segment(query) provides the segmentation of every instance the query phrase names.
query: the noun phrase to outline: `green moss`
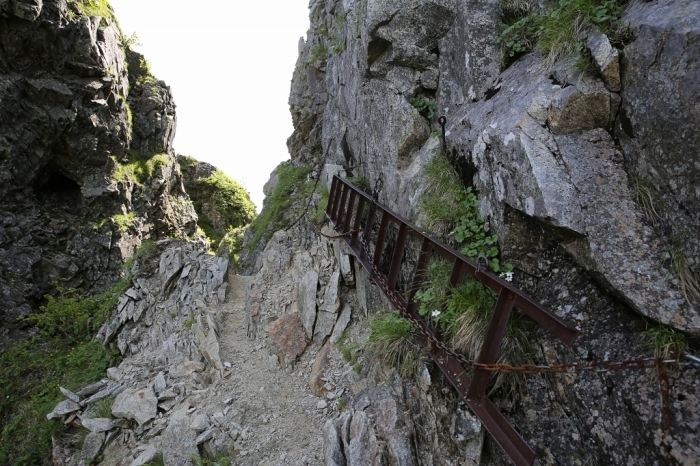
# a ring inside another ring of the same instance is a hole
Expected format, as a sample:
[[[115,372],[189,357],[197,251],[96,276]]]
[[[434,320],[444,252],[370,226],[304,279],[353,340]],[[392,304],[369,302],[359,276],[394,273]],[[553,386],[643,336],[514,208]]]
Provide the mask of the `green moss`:
[[[128,162],[117,162],[112,176],[117,180],[123,182],[130,180],[137,184],[142,185],[149,178],[153,177],[156,171],[160,168],[167,166],[171,163],[170,158],[167,154],[143,155],[136,151],[130,151]]]
[[[312,167],[304,166],[298,167],[288,162],[284,162],[276,168],[278,181],[271,196],[266,199],[261,214],[251,223],[250,227],[253,232],[253,239],[245,245],[247,249],[254,250],[261,240],[267,240],[275,231],[287,228],[303,211],[306,205],[297,201],[306,200],[312,194],[314,183],[307,180]]]
[[[115,16],[113,11],[107,0],[68,0],[69,11],[73,14],[69,14],[69,17],[74,17],[76,12],[81,15],[91,17],[98,16],[110,21],[115,21]]]

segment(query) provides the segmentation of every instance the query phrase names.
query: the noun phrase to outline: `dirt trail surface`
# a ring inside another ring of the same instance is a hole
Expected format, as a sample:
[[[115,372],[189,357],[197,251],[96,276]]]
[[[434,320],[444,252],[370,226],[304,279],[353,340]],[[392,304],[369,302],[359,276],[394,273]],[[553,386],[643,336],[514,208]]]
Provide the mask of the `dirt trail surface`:
[[[241,428],[235,443],[234,465],[311,465],[322,464],[322,427],[327,417],[319,407],[319,399],[312,395],[308,388],[309,371],[313,361],[309,355],[302,356],[293,371],[280,368],[276,355],[272,357],[264,343],[250,340],[247,336],[245,300],[246,287],[250,281],[250,277],[234,276],[229,279],[229,295],[218,311],[220,321],[219,336],[221,358],[225,366],[225,378],[215,387],[215,392],[204,401],[204,412],[215,412],[213,404],[219,403],[226,418],[234,420]]]

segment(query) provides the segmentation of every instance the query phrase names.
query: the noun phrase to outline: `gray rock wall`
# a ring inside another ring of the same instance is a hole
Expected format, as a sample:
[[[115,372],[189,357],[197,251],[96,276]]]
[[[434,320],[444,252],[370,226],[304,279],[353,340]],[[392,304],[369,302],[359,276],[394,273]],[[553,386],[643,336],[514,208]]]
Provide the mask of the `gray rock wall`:
[[[530,53],[502,71],[495,39],[501,26],[499,1],[316,1],[310,4],[311,25],[306,42],[302,42],[289,98],[296,132],[288,140],[293,161],[365,177],[371,187],[379,177],[385,182],[380,201],[412,220],[420,220],[416,201],[420,192],[421,167],[440,152],[436,117],[446,115],[448,155],[461,170],[464,183],[476,187],[489,229],[498,234],[503,260],[514,263],[516,283],[551,309],[580,327],[583,334],[572,349],[559,346],[532,328],[538,348],[535,360],[549,363],[581,360],[624,359],[651,355],[644,342],[645,319],[669,325],[695,338],[700,330],[700,302],[682,284],[672,260],[681,252],[692,272],[698,274],[697,241],[698,237],[697,114],[697,2],[681,0],[636,3],[624,16],[637,37],[619,53],[603,35],[591,31],[586,39],[596,71],[585,76],[562,65],[548,71],[541,56]],[[692,372],[672,372],[674,418],[670,432],[659,430],[658,385],[652,372],[618,372],[598,377],[531,377],[515,403],[499,402],[506,415],[536,450],[540,462],[550,464],[600,463],[623,464],[694,463],[700,455],[693,419],[698,412]],[[377,426],[348,428],[359,414],[355,411],[326,426],[327,464],[354,464],[352,458],[405,460],[373,450],[353,451],[353,435],[375,446],[390,437]],[[408,102],[415,97],[435,101],[436,114],[430,121]],[[357,276],[358,307],[371,309],[379,303],[368,299],[361,272]],[[504,455],[487,439],[482,463],[505,463]],[[643,204],[643,187],[649,188],[656,214]],[[435,411],[449,403],[436,400]]]
[[[179,170],[172,156],[141,184],[113,177],[117,160],[125,160],[131,148],[146,154],[170,152],[175,127],[174,106],[168,86],[158,81],[129,89],[121,31],[113,19],[83,16],[63,0],[3,2],[0,8],[0,236],[0,320],[9,325],[17,317],[36,310],[43,297],[59,279],[66,286],[98,290],[113,282],[123,262],[145,238],[157,239],[174,235],[185,236],[194,232],[196,216],[181,185]],[[110,219],[119,214],[133,215],[133,224],[121,228]],[[131,104],[133,124],[128,115],[127,101]]]

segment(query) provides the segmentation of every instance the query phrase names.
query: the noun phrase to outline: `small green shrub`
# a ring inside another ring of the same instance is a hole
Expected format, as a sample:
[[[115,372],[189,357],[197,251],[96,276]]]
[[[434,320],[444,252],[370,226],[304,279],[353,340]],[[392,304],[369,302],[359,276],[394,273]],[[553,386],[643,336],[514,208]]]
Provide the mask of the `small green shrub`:
[[[191,318],[186,321],[185,322],[183,326],[187,329],[190,329],[192,326],[196,321],[196,319],[195,318]]]
[[[688,348],[688,343],[684,335],[670,327],[662,325],[651,325],[647,324],[647,329],[642,333],[643,341],[644,348],[654,351],[654,357],[666,359],[673,358],[678,358],[681,353],[685,352]]]
[[[432,120],[435,116],[437,110],[437,106],[436,102],[430,99],[420,96],[409,98],[409,102],[417,109],[419,113],[427,119]]]
[[[129,85],[132,88],[137,86],[141,86],[147,83],[156,81],[150,64],[142,54],[132,50],[130,46],[125,46],[124,50],[125,54],[128,73]]]
[[[244,240],[245,227],[239,227],[241,228],[230,229],[220,242],[216,254],[220,256],[228,254],[230,263],[234,269],[238,266],[240,253],[242,251]]]
[[[328,37],[329,33],[328,28],[326,24],[322,24],[317,30],[317,34],[321,36]]]
[[[232,231],[248,225],[256,216],[255,207],[250,198],[249,194],[243,187],[220,170],[216,170],[210,176],[196,180],[191,195],[195,209],[199,217],[198,224],[204,231],[212,243],[212,248],[217,249],[223,238],[230,233],[234,235]],[[214,222],[207,214],[214,210],[219,218]]]
[[[369,322],[370,333],[366,350],[367,354],[371,359],[395,368],[403,375],[409,376],[415,374],[417,370],[418,362],[424,358],[422,351],[416,340],[418,331],[411,322],[400,316],[397,311],[387,313],[383,313],[372,318]]]

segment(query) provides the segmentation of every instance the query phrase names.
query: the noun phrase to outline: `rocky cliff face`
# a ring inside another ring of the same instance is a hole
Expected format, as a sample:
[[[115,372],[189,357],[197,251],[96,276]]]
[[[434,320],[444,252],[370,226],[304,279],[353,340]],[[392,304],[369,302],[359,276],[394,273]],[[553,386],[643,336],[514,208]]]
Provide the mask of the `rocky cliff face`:
[[[123,263],[143,239],[191,235],[196,228],[196,216],[183,189],[178,168],[171,154],[175,127],[174,105],[169,88],[161,81],[129,82],[123,36],[105,2],[103,16],[89,16],[84,9],[95,6],[81,1],[4,1],[0,6],[0,222],[0,318],[7,324],[37,308],[45,294],[58,282],[65,286],[98,290],[113,282]],[[152,162],[140,178],[127,169],[139,160]],[[153,154],[163,154],[156,163],[151,160]]]
[[[380,201],[416,223],[424,219],[419,207],[424,168],[442,152],[436,117],[447,116],[446,152],[465,185],[475,189],[489,232],[498,234],[502,261],[514,264],[513,283],[582,331],[572,348],[562,345],[535,324],[527,328],[535,364],[624,360],[651,356],[644,330],[653,321],[675,328],[697,346],[699,302],[692,289],[697,266],[698,190],[696,76],[699,3],[688,0],[660,0],[632,5],[623,17],[636,37],[620,51],[603,34],[591,30],[584,41],[594,70],[582,74],[562,65],[550,70],[539,54],[527,53],[503,70],[496,41],[502,26],[502,2],[455,0],[313,0],[310,5],[311,27],[295,70],[289,101],[296,132],[288,140],[293,165],[308,165],[292,183],[292,165],[277,170],[266,187],[267,209],[275,208],[288,222],[269,219],[263,226],[288,224],[288,229],[268,232],[248,256],[251,276],[226,275],[227,259],[204,255],[197,245],[163,242],[155,257],[144,263],[98,337],[126,357],[99,385],[80,390],[73,405],[58,405],[52,414],[74,427],[91,430],[80,452],[69,442],[55,441],[54,461],[69,464],[104,454],[104,464],[139,466],[162,454],[165,464],[192,464],[191,456],[229,454],[239,464],[411,465],[416,464],[509,464],[505,456],[431,363],[419,358],[410,377],[380,366],[363,352],[368,340],[367,319],[389,305],[340,240],[330,240],[299,215],[304,204],[314,208],[323,197],[306,188],[317,178],[327,186],[331,175],[356,176],[370,186],[383,179]],[[671,428],[662,428],[658,380],[653,370],[529,375],[514,394],[491,398],[537,454],[537,464],[695,464],[698,460],[699,385],[693,369],[670,366]],[[111,395],[111,419],[90,420],[97,399]],[[143,127],[160,128],[166,110]]]
[[[378,178],[385,182],[380,201],[409,219],[420,220],[416,199],[421,190],[422,167],[441,151],[439,138],[430,137],[439,115],[447,116],[447,155],[461,171],[463,182],[479,192],[481,211],[491,231],[497,233],[504,260],[514,263],[516,283],[583,331],[573,349],[561,347],[536,331],[539,361],[552,363],[582,359],[625,359],[644,354],[644,318],[671,326],[696,338],[700,327],[700,300],[692,290],[697,272],[698,187],[696,84],[697,2],[663,0],[633,4],[623,16],[635,38],[621,52],[613,48],[605,35],[591,30],[585,42],[595,69],[585,74],[560,65],[551,71],[538,53],[527,54],[502,71],[496,39],[501,29],[502,2],[345,0],[310,2],[311,27],[306,42],[301,43],[289,101],[296,130],[288,142],[293,161],[347,174],[361,175],[371,187]],[[516,404],[506,408],[508,417],[536,450],[540,461],[554,464],[692,462],[698,460],[695,425],[697,388],[688,372],[672,373],[674,420],[670,431],[659,430],[656,380],[650,373],[618,372],[598,377],[530,377]],[[326,440],[336,446],[334,464],[366,464],[369,452],[358,453],[346,418],[339,419]],[[417,98],[434,102],[436,113],[427,118],[409,100]],[[380,458],[410,465],[390,449],[371,457]],[[489,461],[504,462],[502,454],[495,448]],[[355,410],[364,411],[363,395],[355,399]],[[410,405],[406,390],[395,399]],[[385,442],[394,434],[375,434]]]

